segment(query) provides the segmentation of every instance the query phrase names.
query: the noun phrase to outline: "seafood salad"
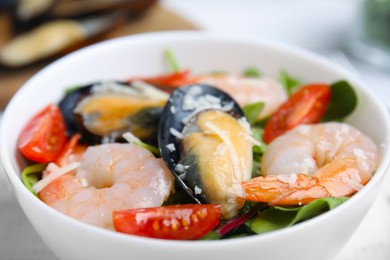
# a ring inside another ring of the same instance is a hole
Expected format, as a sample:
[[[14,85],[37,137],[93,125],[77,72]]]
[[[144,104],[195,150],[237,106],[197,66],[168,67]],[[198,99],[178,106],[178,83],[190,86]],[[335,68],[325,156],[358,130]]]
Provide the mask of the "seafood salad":
[[[374,174],[378,164],[378,149],[376,144],[362,132],[343,120],[354,111],[358,100],[353,88],[345,81],[326,83],[310,82],[304,84],[281,69],[278,79],[262,75],[258,68],[250,67],[241,74],[223,72],[194,75],[188,70],[180,70],[171,53],[168,60],[174,72],[150,77],[135,76],[122,81],[101,81],[67,89],[59,103],[50,103],[29,120],[19,136],[18,147],[27,164],[21,175],[23,183],[32,193],[49,206],[77,220],[106,229],[133,235],[164,239],[197,240],[212,240],[254,235],[287,227],[310,219],[336,207],[363,188]]]

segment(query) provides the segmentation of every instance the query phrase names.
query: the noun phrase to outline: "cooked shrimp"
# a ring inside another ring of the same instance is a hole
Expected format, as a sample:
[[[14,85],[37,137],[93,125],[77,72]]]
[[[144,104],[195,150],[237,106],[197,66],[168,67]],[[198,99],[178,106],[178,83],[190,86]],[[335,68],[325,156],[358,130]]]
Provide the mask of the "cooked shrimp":
[[[259,102],[264,102],[264,107],[258,118],[260,119],[264,118],[276,111],[279,106],[287,100],[287,96],[286,92],[280,83],[279,83],[273,79],[265,77],[259,78],[240,77],[228,75],[211,75],[207,76],[201,76],[196,80],[201,83],[209,84],[219,88],[230,95],[242,106],[252,103]]]
[[[369,181],[377,167],[378,154],[377,147],[372,140],[350,125],[343,123],[323,123],[312,125],[301,125],[287,132],[270,143],[265,152],[261,164],[262,176],[253,179],[242,184],[246,199],[261,202],[267,202],[273,205],[290,205],[305,204],[317,198],[350,196],[359,190]]]
[[[106,228],[113,229],[112,214],[114,210],[159,206],[165,201],[173,189],[173,177],[161,159],[157,159],[147,150],[132,144],[105,144],[103,145],[89,147],[81,159],[78,169],[63,175],[50,183],[38,193],[39,198],[50,206],[67,215],[90,224]]]

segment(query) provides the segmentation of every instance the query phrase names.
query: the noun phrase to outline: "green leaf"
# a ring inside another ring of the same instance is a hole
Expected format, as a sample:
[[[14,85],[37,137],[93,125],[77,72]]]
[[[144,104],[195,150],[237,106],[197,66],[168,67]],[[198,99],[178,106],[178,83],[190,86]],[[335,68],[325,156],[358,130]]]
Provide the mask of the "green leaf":
[[[255,67],[251,66],[251,67],[246,68],[242,74],[245,77],[259,78],[261,75],[260,71]]]
[[[219,240],[220,238],[216,232],[212,230],[199,240]]]
[[[21,174],[21,178],[23,183],[30,192],[37,196],[36,192],[32,189],[33,185],[39,181],[41,177],[42,172],[46,169],[47,165],[48,164],[37,164],[28,166],[26,168],[25,167]]]
[[[324,116],[323,117],[322,121],[341,121],[347,116],[354,111],[357,105],[358,100],[355,92],[351,85],[346,81],[339,81],[330,85],[331,89],[331,99]]]
[[[208,75],[219,76],[227,75],[228,73],[228,72],[220,70],[212,70],[214,71],[210,71],[208,74]]]
[[[170,67],[173,72],[179,72],[180,70],[179,66],[175,57],[171,49],[168,48],[164,50],[164,55]]]
[[[260,213],[253,221],[250,227],[251,230],[256,233],[259,234],[276,230],[289,226],[291,222],[294,218],[296,214],[296,212],[281,211],[273,207],[269,207]]]
[[[301,85],[300,81],[288,74],[285,70],[281,70],[279,73],[279,80],[285,88],[286,91],[289,96]]]
[[[262,135],[263,137],[263,129],[258,127],[252,127],[251,130],[253,138],[259,142],[260,143],[260,147],[259,145],[254,145],[253,148],[253,153],[256,155],[262,155],[264,152],[267,146],[263,140]]]
[[[67,87],[64,91],[65,94],[67,95],[81,88],[81,86],[69,86],[71,87]]]
[[[256,122],[256,121],[259,115],[264,107],[264,102],[255,102],[257,103],[248,104],[243,107],[243,110],[246,117],[251,126],[252,125]]]
[[[260,213],[254,220],[251,225],[251,230],[258,234],[267,232],[287,227],[314,217],[319,215],[338,206],[348,199],[346,196],[341,198],[323,198],[315,200],[308,204],[303,206],[297,207],[282,207],[278,206],[270,207]]]

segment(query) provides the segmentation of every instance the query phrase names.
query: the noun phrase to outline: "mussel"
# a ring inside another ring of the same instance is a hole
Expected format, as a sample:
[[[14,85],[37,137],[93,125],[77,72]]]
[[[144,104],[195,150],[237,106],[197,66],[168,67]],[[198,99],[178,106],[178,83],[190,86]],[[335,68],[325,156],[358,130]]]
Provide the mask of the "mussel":
[[[107,82],[100,82],[77,88],[66,95],[61,101],[59,105],[65,120],[70,135],[75,132],[81,133],[81,142],[89,144],[96,144],[116,141],[121,138],[123,133],[129,131],[145,142],[152,143],[157,143],[157,129],[162,110],[169,96],[165,93],[145,83],[141,82],[124,83],[120,82],[109,81]]]
[[[235,216],[244,205],[244,201],[237,196],[240,189],[236,187],[240,182],[250,179],[253,161],[252,147],[253,141],[248,123],[239,105],[226,93],[209,85],[201,84],[195,84],[176,89],[171,95],[163,111],[158,134],[159,147],[163,159],[176,178],[181,187],[198,203],[213,203],[221,205],[221,214],[223,218],[230,219]]]

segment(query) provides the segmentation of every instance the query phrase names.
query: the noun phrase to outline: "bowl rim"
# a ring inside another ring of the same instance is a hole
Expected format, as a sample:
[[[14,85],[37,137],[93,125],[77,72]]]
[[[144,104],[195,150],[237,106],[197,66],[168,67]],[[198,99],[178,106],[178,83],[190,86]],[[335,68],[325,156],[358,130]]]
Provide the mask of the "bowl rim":
[[[81,222],[55,210],[37,198],[30,192],[24,186],[19,178],[20,172],[12,167],[12,156],[7,151],[4,145],[0,146],[0,158],[6,173],[7,179],[11,184],[12,189],[16,189],[29,199],[38,210],[44,210],[48,214],[53,214],[57,218],[90,233],[94,233],[112,239],[145,244],[156,247],[180,244],[181,248],[191,248],[224,246],[233,244],[239,246],[250,241],[256,241],[257,244],[267,240],[274,239],[306,229],[328,218],[334,217],[343,211],[357,203],[367,193],[382,180],[390,164],[390,138],[387,137],[384,144],[385,148],[382,160],[374,175],[364,188],[338,207],[316,217],[294,225],[290,227],[262,234],[231,239],[199,241],[184,241],[157,239],[124,234],[105,229]],[[184,38],[205,39],[208,41],[213,41],[218,40],[233,43],[246,43],[258,45],[261,48],[267,47],[279,52],[282,51],[294,55],[309,62],[319,63],[327,68],[343,75],[344,78],[353,83],[352,85],[370,98],[376,101],[377,109],[385,120],[383,123],[390,134],[390,121],[388,111],[383,101],[377,97],[376,93],[371,92],[364,82],[357,78],[357,76],[336,64],[319,55],[295,46],[271,40],[265,40],[258,37],[245,34],[231,33],[221,33],[202,31],[168,31],[166,32],[157,32],[145,33],[121,37],[97,43],[83,48],[73,52],[51,63],[42,69],[27,81],[17,92],[12,98],[8,104],[4,112],[0,132],[0,143],[5,143],[6,137],[4,133],[7,127],[3,122],[11,122],[12,108],[16,107],[18,98],[24,90],[34,83],[35,80],[43,75],[59,64],[66,62],[71,62],[75,57],[95,50],[101,48],[113,48],[111,46],[117,44],[123,44],[129,41],[134,42],[140,42],[157,40],[163,38],[167,38],[171,40]]]

